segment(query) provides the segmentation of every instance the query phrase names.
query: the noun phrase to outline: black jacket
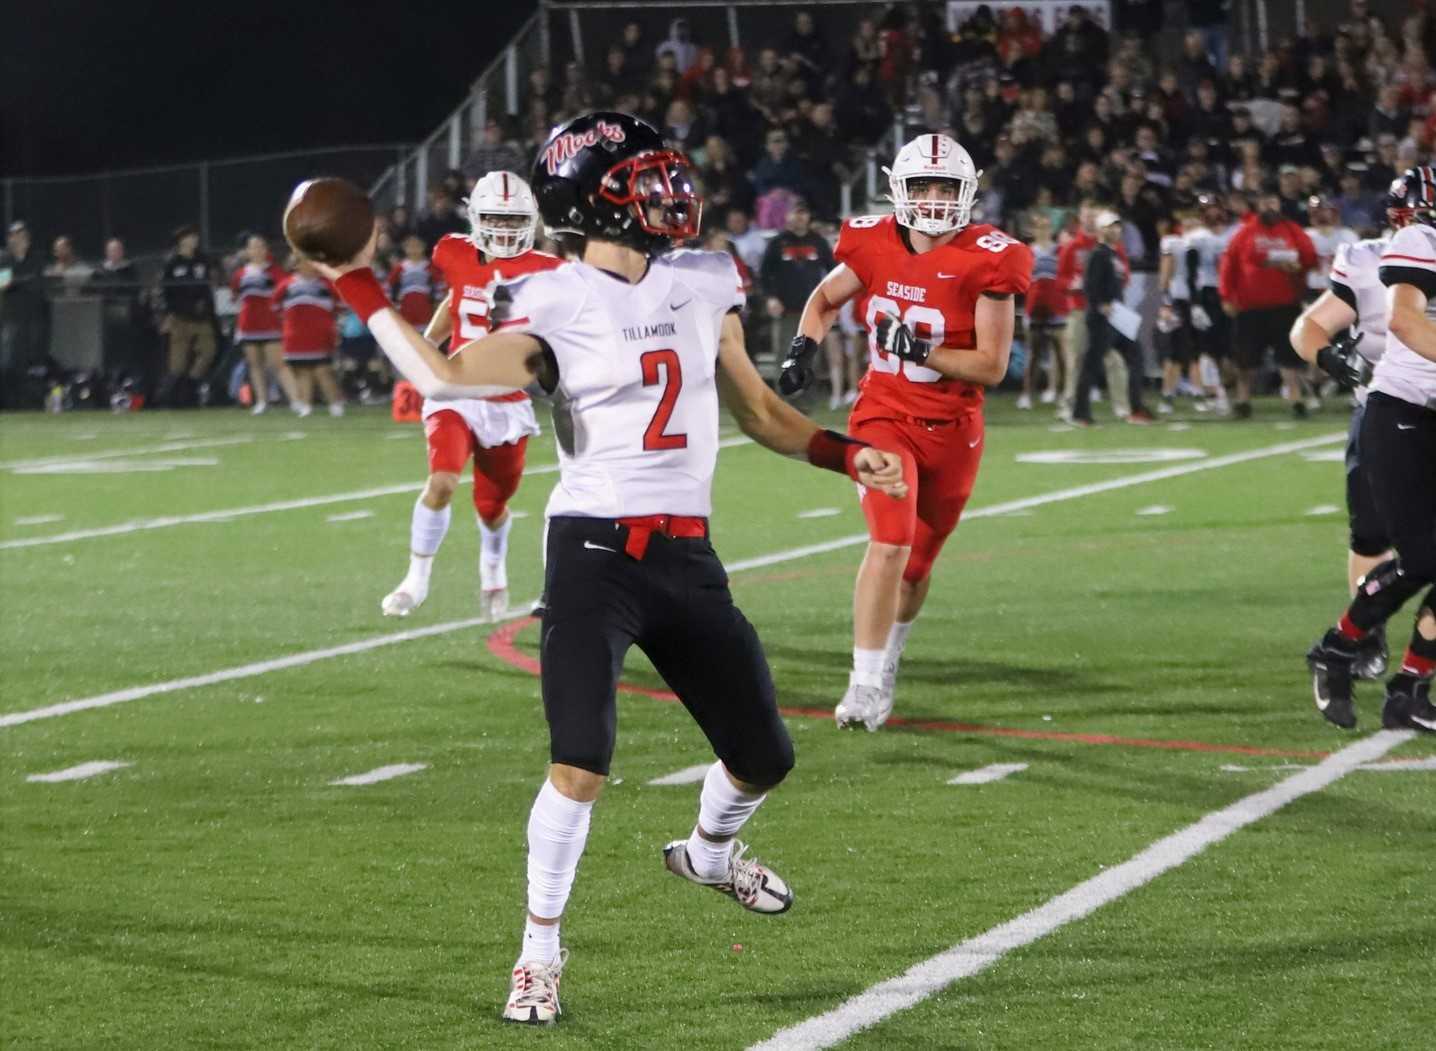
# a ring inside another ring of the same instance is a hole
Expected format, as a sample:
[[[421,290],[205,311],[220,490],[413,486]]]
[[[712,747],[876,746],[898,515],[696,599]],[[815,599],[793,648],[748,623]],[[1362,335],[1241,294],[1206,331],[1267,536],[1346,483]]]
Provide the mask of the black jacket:
[[[768,242],[761,265],[760,273],[763,293],[780,299],[786,311],[800,311],[806,303],[808,296],[835,264],[830,247],[823,237],[812,231],[801,237],[785,229],[781,231]]]
[[[1101,313],[1100,308],[1112,302],[1122,299],[1125,281],[1122,265],[1114,250],[1105,244],[1100,243],[1092,249],[1087,260],[1083,278],[1083,289],[1089,313]]]
[[[0,249],[0,270],[10,270],[10,284],[0,295],[0,317],[13,321],[30,321],[44,316],[48,308],[48,300],[45,289],[44,262],[40,253],[33,245],[24,259],[18,260],[6,249]]]
[[[211,282],[215,273],[212,261],[202,253],[197,253],[192,257],[185,257],[173,252],[165,261],[161,279],[161,294],[164,312],[182,319],[195,320],[208,320],[214,316],[214,298]]]

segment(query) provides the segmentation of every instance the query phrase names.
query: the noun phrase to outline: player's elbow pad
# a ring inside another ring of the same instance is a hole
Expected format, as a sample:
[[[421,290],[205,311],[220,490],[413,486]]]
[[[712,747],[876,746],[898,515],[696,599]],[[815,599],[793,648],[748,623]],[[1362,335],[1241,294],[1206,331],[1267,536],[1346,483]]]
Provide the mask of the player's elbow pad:
[[[395,312],[386,310],[373,315],[369,321],[369,328],[387,357],[424,397],[439,400],[455,400],[467,398],[487,398],[511,393],[517,388],[505,386],[454,384],[437,375],[419,351],[411,345]]]

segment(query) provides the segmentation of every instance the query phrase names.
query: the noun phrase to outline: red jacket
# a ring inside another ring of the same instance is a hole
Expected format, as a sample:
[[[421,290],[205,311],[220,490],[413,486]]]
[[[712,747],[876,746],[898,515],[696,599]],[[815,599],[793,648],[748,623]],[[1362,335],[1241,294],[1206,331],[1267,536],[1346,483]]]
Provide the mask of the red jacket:
[[[1300,302],[1305,288],[1305,272],[1316,264],[1317,258],[1314,246],[1305,232],[1293,221],[1282,219],[1272,226],[1266,226],[1257,218],[1252,218],[1242,225],[1221,257],[1219,273],[1219,294],[1223,303],[1230,303],[1239,311],[1296,305]],[[1277,265],[1284,256],[1300,263],[1301,270],[1288,272]]]

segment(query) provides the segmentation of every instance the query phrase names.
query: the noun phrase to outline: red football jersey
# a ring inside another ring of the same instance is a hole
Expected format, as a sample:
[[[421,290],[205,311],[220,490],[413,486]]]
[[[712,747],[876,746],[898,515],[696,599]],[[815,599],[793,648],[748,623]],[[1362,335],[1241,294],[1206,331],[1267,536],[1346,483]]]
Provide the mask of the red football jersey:
[[[857,316],[869,333],[870,367],[861,384],[861,396],[854,410],[854,417],[893,415],[929,419],[953,419],[982,406],[983,386],[945,377],[935,370],[901,360],[877,349],[872,332],[879,312],[900,316],[918,338],[957,350],[975,348],[975,309],[979,295],[987,291],[1020,295],[1028,291],[1034,259],[1030,248],[989,224],[967,226],[951,242],[919,255],[908,247],[893,216],[859,216],[844,222],[834,255],[854,272],[865,286],[856,308]]]
[[[562,259],[534,249],[512,258],[486,260],[476,245],[463,235],[450,234],[442,237],[433,248],[432,261],[451,291],[450,308],[452,324],[448,350],[451,357],[465,344],[481,337],[490,331],[487,290],[494,282],[512,279],[526,274],[555,268],[564,264]],[[505,401],[523,400],[528,396],[520,392],[486,400]]]

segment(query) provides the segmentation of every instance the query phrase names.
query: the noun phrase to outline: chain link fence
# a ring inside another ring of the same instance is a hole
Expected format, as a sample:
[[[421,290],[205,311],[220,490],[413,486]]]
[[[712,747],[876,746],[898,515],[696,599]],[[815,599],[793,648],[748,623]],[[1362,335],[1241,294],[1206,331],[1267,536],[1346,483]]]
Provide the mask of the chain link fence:
[[[185,165],[72,176],[6,178],[1,186],[5,224],[17,219],[25,220],[42,250],[47,252],[49,240],[62,234],[71,237],[82,257],[98,259],[106,239],[120,236],[132,257],[158,256],[169,249],[173,230],[186,223],[200,227],[204,249],[218,254],[231,250],[247,230],[278,236],[283,208],[293,187],[304,179],[320,175],[339,175],[368,187],[412,152],[411,144],[392,144],[291,152]]]

